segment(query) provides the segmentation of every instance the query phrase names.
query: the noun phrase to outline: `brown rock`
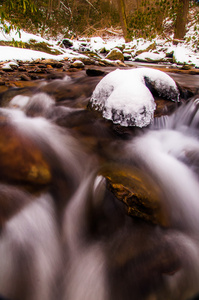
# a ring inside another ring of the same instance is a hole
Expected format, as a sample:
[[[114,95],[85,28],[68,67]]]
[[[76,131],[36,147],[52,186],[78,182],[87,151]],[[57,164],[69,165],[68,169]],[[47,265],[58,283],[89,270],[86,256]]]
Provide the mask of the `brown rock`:
[[[147,176],[137,168],[132,168],[120,166],[111,165],[110,167],[107,167],[102,170],[101,173],[107,180],[107,186],[110,191],[121,201],[126,204],[127,211],[129,215],[143,219],[150,222],[154,224],[158,224],[162,226],[168,226],[169,222],[166,215],[165,209],[160,201],[161,197],[161,193],[159,189],[153,181]]]
[[[26,71],[26,68],[21,66],[21,67],[18,68],[18,71],[22,72]]]
[[[52,66],[48,64],[48,65],[45,66],[49,69],[53,69],[53,67]]]
[[[31,79],[28,75],[24,74],[21,75],[21,80],[24,81],[30,81]]]
[[[1,172],[0,176],[1,180],[28,183],[37,184],[41,185],[49,183],[51,179],[51,175],[49,167],[43,156],[41,152],[31,139],[23,136],[13,125],[9,124],[7,117],[0,115],[0,166]]]

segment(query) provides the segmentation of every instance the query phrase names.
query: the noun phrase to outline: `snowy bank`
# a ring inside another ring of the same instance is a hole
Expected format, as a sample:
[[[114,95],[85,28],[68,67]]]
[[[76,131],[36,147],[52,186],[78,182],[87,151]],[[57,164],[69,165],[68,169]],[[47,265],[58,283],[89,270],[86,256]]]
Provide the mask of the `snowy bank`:
[[[28,33],[21,30],[20,35],[13,30],[8,34],[6,34],[0,29],[0,41],[8,42],[12,42],[14,41],[28,43],[34,40],[36,43],[45,43],[53,50],[57,50],[63,54],[57,55],[51,55],[37,51],[36,53],[24,50],[19,50],[19,48],[9,49],[7,44],[6,49],[0,48],[0,61],[9,60],[22,60],[45,59],[49,58],[57,60],[61,60],[66,58],[73,59],[80,58],[88,59],[97,61],[98,58],[103,66],[103,60],[112,49],[119,49],[123,54],[126,61],[134,61],[166,63],[170,65],[177,64],[180,66],[184,64],[190,65],[199,69],[199,57],[196,50],[188,42],[180,43],[176,46],[170,41],[157,38],[149,41],[142,38],[132,40],[131,42],[125,43],[124,39],[119,37],[102,39],[101,37],[82,38],[78,40],[74,40],[64,39],[69,41],[70,47],[65,48],[61,40],[44,39],[40,36]],[[104,62],[105,65],[110,62]]]

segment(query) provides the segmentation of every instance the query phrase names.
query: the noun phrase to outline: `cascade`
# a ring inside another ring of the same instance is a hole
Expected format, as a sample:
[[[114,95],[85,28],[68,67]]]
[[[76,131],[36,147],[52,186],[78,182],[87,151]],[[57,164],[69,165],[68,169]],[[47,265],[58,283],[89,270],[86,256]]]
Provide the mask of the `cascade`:
[[[77,81],[66,79],[51,83],[42,83],[37,89],[10,91],[1,95],[0,121],[0,264],[0,298],[11,300],[94,300],[189,300],[199,292],[199,200],[199,99],[195,97],[181,105],[175,103],[175,112],[155,119],[147,128],[123,128],[101,117],[98,112],[87,109],[89,94],[82,93],[80,97],[72,98],[71,90],[77,91]],[[131,201],[136,201],[137,209],[132,215],[125,210]],[[69,97],[64,99],[62,88],[68,85]],[[135,196],[129,199],[129,190],[132,186],[136,189]],[[127,204],[122,203],[118,198],[126,198]],[[154,220],[150,215],[150,211],[155,212]],[[118,178],[123,180],[120,185]]]

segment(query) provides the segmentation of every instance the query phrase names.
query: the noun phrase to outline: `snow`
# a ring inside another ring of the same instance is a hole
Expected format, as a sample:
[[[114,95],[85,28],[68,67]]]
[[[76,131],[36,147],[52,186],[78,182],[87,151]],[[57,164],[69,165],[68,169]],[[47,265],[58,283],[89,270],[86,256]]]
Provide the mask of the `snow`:
[[[159,61],[163,60],[166,56],[166,54],[164,53],[158,53],[148,52],[144,52],[140,54],[135,57],[135,60],[144,61],[151,61],[151,62],[155,61]]]
[[[19,60],[20,61],[30,61],[38,59],[47,59],[62,60],[67,58],[72,59],[86,58],[86,56],[82,54],[80,54],[69,49],[64,49],[59,46],[57,46],[57,41],[45,39],[37,35],[27,33],[22,30],[20,32],[20,37],[19,34],[14,30],[10,30],[12,31],[8,34],[4,33],[0,27],[0,40],[8,42],[9,41],[15,41],[28,42],[31,40],[33,40],[39,43],[44,42],[49,45],[52,49],[56,49],[63,53],[63,54],[58,55],[48,54],[40,51],[36,51],[22,48],[6,46],[0,46],[0,61],[11,61],[9,60],[15,61]]]
[[[146,68],[136,68],[138,69],[124,70],[117,69],[105,76],[97,85],[90,99],[91,106],[96,110],[102,112],[102,116],[108,120],[112,120],[114,124],[119,124],[123,126],[131,126],[144,127],[148,125],[152,122],[154,113],[156,106],[153,96],[147,87],[147,83],[150,83],[159,94],[174,101],[178,101],[179,97],[179,92],[175,81],[167,74],[158,70]]]
[[[156,107],[154,99],[149,88],[151,86],[162,96],[170,99],[174,101],[178,101],[179,93],[175,82],[167,75],[160,71],[147,68],[138,68],[131,70],[116,70],[103,78],[94,91],[90,101],[93,108],[100,111],[105,118],[123,126],[135,126],[142,127],[146,126],[152,122],[155,108]],[[43,52],[7,46],[0,46],[0,61],[7,62],[1,68],[8,68],[19,61],[30,61],[40,59],[51,59],[59,61],[67,59],[72,62],[85,58],[88,59],[86,55],[79,53],[82,48],[89,49],[97,54],[101,59],[101,63],[120,65],[121,61],[114,61],[105,59],[102,49],[108,51],[115,48],[125,48],[126,53],[131,55],[131,61],[138,59],[152,62],[157,61],[166,60],[166,53],[173,53],[174,63],[179,65],[188,64],[199,68],[199,58],[196,52],[192,49],[188,43],[180,43],[176,46],[169,41],[162,40],[157,38],[153,40],[135,39],[126,44],[123,38],[102,39],[101,37],[84,38],[80,40],[72,40],[73,45],[70,49],[62,48],[61,43],[56,41],[43,39],[42,37],[27,33],[21,30],[21,36],[13,30],[10,34],[6,34],[0,31],[0,40],[7,41],[13,41],[13,40],[25,42],[32,40],[39,42],[45,42],[54,49],[58,49],[62,54],[57,55],[49,54]],[[134,54],[140,50],[144,52],[134,57]]]
[[[190,52],[186,47],[182,45],[179,45],[174,48],[173,49],[174,52],[173,53],[174,59],[177,64],[191,64],[196,66],[194,67],[199,67],[199,56],[195,53],[190,53]]]
[[[107,52],[115,48],[125,48],[125,51],[130,51],[132,57],[131,61],[137,60],[154,62],[165,60],[166,53],[170,52],[174,53],[175,62],[180,65],[185,64],[189,64],[199,68],[199,58],[197,52],[193,47],[193,42],[185,42],[177,46],[173,45],[170,41],[166,41],[158,38],[150,40],[146,40],[142,38],[135,39],[128,43],[125,43],[124,39],[119,37],[111,38],[103,38],[99,37],[83,38],[79,40],[72,40],[73,45],[70,50],[60,47],[61,42],[50,39],[45,39],[40,36],[28,33],[22,30],[20,32],[20,36],[14,29],[8,34],[4,33],[0,27],[0,40],[10,42],[15,41],[20,42],[29,42],[33,40],[37,42],[45,42],[53,49],[59,50],[62,54],[58,55],[52,55],[37,51],[23,49],[4,46],[0,46],[0,61],[19,60],[26,61],[38,59],[48,59],[62,60],[66,58],[73,60],[73,59],[88,58],[87,56],[79,53],[82,48],[92,51],[99,55],[102,59],[106,58],[100,53],[103,49]],[[193,32],[194,32],[191,26],[190,29],[186,36],[188,39]],[[146,50],[154,43],[154,50]],[[135,53],[140,51],[144,52],[136,56]]]
[[[0,31],[0,40],[8,41],[12,41],[14,39],[16,41],[29,42],[31,40],[36,40],[38,42],[46,42],[46,40],[39,36],[37,36],[33,34],[28,33],[22,30],[20,31],[20,35],[15,31],[17,30],[12,30],[11,29],[10,34],[5,34],[1,29]]]
[[[63,60],[67,58],[84,58],[87,56],[74,53],[71,51],[65,51],[65,53],[58,55],[54,55],[39,51],[36,51],[28,49],[18,48],[6,46],[0,46],[0,61],[10,61],[8,60],[30,61],[38,59],[46,59]]]

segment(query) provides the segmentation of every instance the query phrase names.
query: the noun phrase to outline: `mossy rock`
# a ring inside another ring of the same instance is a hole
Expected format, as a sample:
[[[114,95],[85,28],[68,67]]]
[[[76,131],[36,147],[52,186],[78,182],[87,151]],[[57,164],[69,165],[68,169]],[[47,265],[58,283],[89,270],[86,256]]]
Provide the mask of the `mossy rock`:
[[[124,56],[123,54],[119,49],[115,48],[111,50],[106,57],[106,59],[113,60],[119,60],[123,62],[124,62]]]

